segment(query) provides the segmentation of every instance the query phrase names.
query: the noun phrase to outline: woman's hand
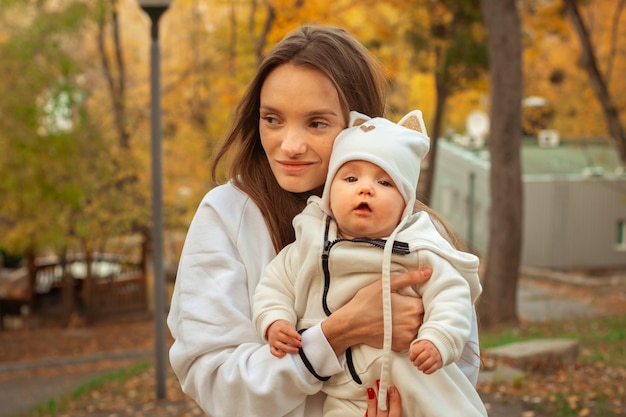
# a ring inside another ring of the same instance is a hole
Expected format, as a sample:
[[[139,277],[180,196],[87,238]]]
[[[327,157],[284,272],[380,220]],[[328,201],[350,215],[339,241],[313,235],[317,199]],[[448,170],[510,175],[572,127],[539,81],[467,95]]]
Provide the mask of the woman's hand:
[[[381,348],[383,343],[384,323],[382,303],[382,282],[379,280],[359,290],[351,300],[335,312],[322,323],[322,330],[337,355],[342,354],[348,347],[361,343],[377,348]],[[421,284],[430,278],[433,270],[425,269],[412,271],[399,275],[391,276],[392,320],[393,324],[392,341],[392,348],[395,352],[408,350],[410,344],[416,337],[417,331],[423,320],[424,307],[421,298],[410,296],[404,296],[397,293],[400,288]]]
[[[387,394],[387,411],[383,411],[378,408],[376,392],[371,388],[368,389],[367,409],[365,415],[367,417],[402,417],[402,410],[400,394],[395,386],[389,386]]]

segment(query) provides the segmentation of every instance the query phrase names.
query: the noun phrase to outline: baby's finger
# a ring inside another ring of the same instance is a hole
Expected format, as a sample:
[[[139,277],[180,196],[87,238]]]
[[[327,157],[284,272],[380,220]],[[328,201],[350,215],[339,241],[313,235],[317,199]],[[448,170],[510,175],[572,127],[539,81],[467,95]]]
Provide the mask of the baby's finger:
[[[282,350],[278,349],[275,347],[271,346],[270,349],[271,353],[276,357],[281,358],[285,356],[287,354]]]
[[[291,344],[281,343],[279,346],[279,348],[283,351],[287,353],[298,353],[299,349],[299,347]]]
[[[289,338],[287,342],[288,344],[296,347],[297,348],[302,347],[302,343],[300,339],[298,338]]]

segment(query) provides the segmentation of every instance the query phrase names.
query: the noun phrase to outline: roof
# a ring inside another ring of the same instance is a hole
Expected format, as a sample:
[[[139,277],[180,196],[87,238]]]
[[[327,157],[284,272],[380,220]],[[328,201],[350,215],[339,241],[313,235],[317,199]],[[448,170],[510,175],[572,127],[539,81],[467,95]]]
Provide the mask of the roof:
[[[561,140],[558,144],[551,146],[540,146],[536,138],[525,138],[522,142],[521,152],[523,175],[572,175],[588,177],[597,177],[626,179],[626,169],[621,162],[617,151],[604,140],[573,141]],[[463,154],[476,162],[481,161],[488,163],[489,159],[488,147],[476,149],[465,149],[446,140],[438,141],[445,147],[454,152]]]
[[[585,176],[624,176],[624,171],[617,152],[610,146],[605,143],[595,141],[589,142],[567,142],[561,141],[559,145],[554,147],[540,147],[535,139],[534,141],[524,141],[522,147],[523,174],[581,174]]]

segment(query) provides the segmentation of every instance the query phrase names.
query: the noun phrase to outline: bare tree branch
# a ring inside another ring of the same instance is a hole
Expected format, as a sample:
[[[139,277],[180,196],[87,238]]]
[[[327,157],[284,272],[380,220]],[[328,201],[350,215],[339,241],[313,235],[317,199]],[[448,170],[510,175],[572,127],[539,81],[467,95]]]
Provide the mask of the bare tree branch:
[[[103,6],[104,9],[97,19],[98,27],[97,40],[100,57],[109,89],[115,126],[117,131],[119,144],[122,149],[128,149],[130,145],[129,140],[130,136],[126,129],[126,122],[125,118],[126,112],[124,99],[125,91],[125,68],[123,58],[119,29],[119,20],[116,8],[116,1],[112,0],[111,3],[112,10],[110,15],[113,28],[113,36],[115,52],[115,63],[117,71],[117,81],[113,72],[111,63],[106,50],[106,34],[107,16],[106,7]]]
[[[612,77],[612,72],[613,66],[617,52],[617,44],[619,29],[619,22],[622,13],[626,4],[626,0],[620,0],[616,6],[616,10],[613,15],[613,19],[611,31],[610,51],[608,59],[606,75],[606,79],[607,85],[609,85]]]
[[[607,88],[607,84],[599,69],[593,47],[591,43],[589,33],[585,25],[575,0],[564,0],[565,8],[570,18],[581,44],[581,56],[584,68],[588,74],[591,85],[594,92],[602,107],[611,137],[616,147],[623,165],[626,165],[626,133],[620,121],[618,111]]]
[[[270,3],[266,1],[265,3],[266,5],[267,15],[262,32],[258,38],[256,44],[256,53],[257,61],[260,62],[263,58],[263,51],[267,42],[267,37],[269,33],[276,18],[276,12],[274,7]]]

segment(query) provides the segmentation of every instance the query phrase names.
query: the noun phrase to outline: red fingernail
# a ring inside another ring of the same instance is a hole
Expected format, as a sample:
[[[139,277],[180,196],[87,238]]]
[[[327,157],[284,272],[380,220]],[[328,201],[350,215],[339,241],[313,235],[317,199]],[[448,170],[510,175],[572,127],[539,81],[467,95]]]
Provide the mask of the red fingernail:
[[[376,381],[377,387],[379,390],[380,388],[380,380],[378,380]]]
[[[367,390],[368,398],[370,399],[374,399],[375,397],[375,393],[373,389],[372,388],[368,388]]]

